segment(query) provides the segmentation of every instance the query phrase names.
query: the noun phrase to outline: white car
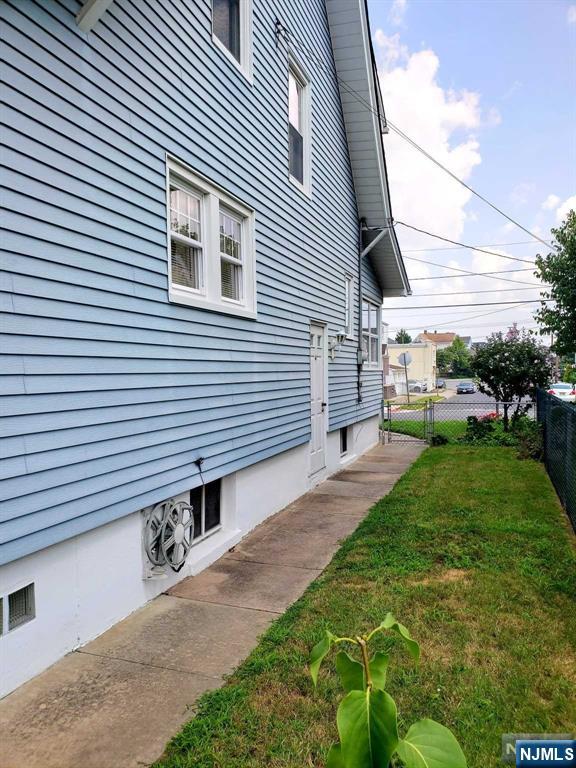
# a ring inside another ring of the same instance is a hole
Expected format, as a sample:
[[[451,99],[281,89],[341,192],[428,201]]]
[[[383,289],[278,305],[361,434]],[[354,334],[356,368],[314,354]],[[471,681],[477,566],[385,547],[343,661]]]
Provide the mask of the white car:
[[[576,384],[572,384],[563,382],[557,382],[550,385],[548,392],[549,394],[553,395],[566,402],[576,403]]]

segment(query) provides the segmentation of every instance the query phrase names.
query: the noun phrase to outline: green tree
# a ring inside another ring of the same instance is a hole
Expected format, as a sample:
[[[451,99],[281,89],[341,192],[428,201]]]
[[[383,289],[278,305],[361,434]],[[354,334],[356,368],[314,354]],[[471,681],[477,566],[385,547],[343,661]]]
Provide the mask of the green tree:
[[[437,350],[436,358],[436,362],[438,373],[443,376],[448,376],[451,372],[451,355],[448,348]]]
[[[472,369],[479,381],[479,390],[504,404],[504,429],[508,431],[509,419],[509,408],[514,407],[514,414],[518,415],[526,411],[529,405],[522,400],[534,397],[536,389],[547,386],[553,373],[547,352],[537,340],[533,333],[523,330],[517,333],[504,335],[500,331],[488,337],[486,345],[477,351],[471,362]]]
[[[445,375],[452,375],[456,377],[468,376],[472,374],[470,365],[471,355],[470,351],[460,337],[456,337],[450,346],[437,351],[436,360],[437,368],[440,374]]]
[[[568,214],[566,221],[557,229],[552,229],[553,240],[557,249],[545,256],[538,255],[536,259],[537,275],[542,282],[552,287],[542,292],[542,298],[553,299],[553,302],[543,302],[536,314],[536,319],[540,326],[542,333],[550,333],[554,335],[552,350],[561,355],[572,355],[576,353],[576,212],[572,209]]]
[[[395,338],[395,342],[401,344],[408,344],[412,342],[412,338],[408,332],[404,329],[400,329],[397,333]]]

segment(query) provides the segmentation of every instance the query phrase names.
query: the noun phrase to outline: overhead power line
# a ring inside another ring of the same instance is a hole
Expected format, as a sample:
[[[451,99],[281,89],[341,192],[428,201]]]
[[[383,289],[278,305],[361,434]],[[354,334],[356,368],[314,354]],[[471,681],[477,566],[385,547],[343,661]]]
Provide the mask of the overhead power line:
[[[519,269],[515,269],[486,272],[469,272],[468,275],[492,277],[495,275],[504,275],[509,273],[526,272],[533,272],[533,270],[526,268],[521,268]],[[411,282],[422,280],[449,279],[461,277],[458,275],[434,275],[434,276],[410,278]],[[421,263],[432,264],[436,266],[439,266],[435,263],[413,257],[404,257]],[[509,282],[525,282],[530,285],[536,285],[536,284],[511,279]],[[446,265],[441,265],[443,268],[460,270],[458,268],[450,267]],[[496,278],[494,279],[505,280],[505,278]]]
[[[392,130],[456,181],[509,221],[522,230],[532,238],[540,242],[549,248],[550,244],[529,230],[462,180],[388,119],[386,119],[386,123]],[[296,38],[292,34],[284,25],[276,21],[276,36],[278,41],[282,33],[287,39],[288,45],[293,45],[300,49],[303,53],[311,58],[333,76],[345,89],[359,103],[366,109],[374,114],[380,122],[383,116],[360,94],[337,74],[335,67],[328,67],[323,55],[311,50]]]
[[[481,313],[471,316],[453,318],[449,320],[434,324],[435,328],[458,324],[459,323],[467,323],[467,321],[511,310],[516,307],[506,307],[503,309],[499,309]],[[414,326],[416,327],[405,328],[405,330],[411,331],[418,330],[423,326]]]
[[[451,246],[431,248],[411,249],[402,249],[402,253],[426,252],[431,251],[441,251],[454,250],[467,249],[470,247],[462,245],[463,246]],[[516,242],[500,243],[484,244],[479,247],[483,249],[493,247],[506,247],[519,245],[534,244],[536,241],[516,241]]]
[[[438,267],[451,270],[470,276],[484,276],[501,281],[530,285],[535,286],[534,282],[520,280],[513,278],[499,277],[493,277],[494,274],[505,274],[509,271],[512,272],[517,270],[507,270],[503,272],[482,273],[474,272],[461,268],[452,266],[414,257],[404,256],[405,259]],[[438,279],[441,277],[458,277],[461,275],[456,275],[454,276],[441,276],[425,278],[414,278],[417,279]],[[531,270],[520,270],[523,271],[533,271]]]
[[[532,290],[542,290],[540,286],[536,285],[533,287],[505,289],[496,288],[484,290],[458,291],[438,293],[413,294],[413,298],[442,296],[450,296],[472,294],[497,293],[510,292],[518,292]]]
[[[475,246],[467,245],[443,236],[435,234],[423,229],[414,226],[401,221],[396,220],[395,223],[411,229],[434,238],[448,242],[461,247],[511,260],[532,264],[535,266],[535,262],[531,260],[511,256],[488,250]]]
[[[530,303],[534,303],[554,301],[554,299],[536,299],[534,300],[511,301],[501,302],[489,302],[464,304],[440,305],[443,307],[450,307],[463,308],[469,306],[493,306],[507,304],[511,305],[513,304],[517,305]],[[439,305],[425,305],[423,306],[410,306],[390,307],[386,307],[384,311],[410,310],[433,309],[438,309]]]
[[[445,172],[452,178],[467,189],[490,207],[512,223],[531,237],[545,245],[549,248],[551,247],[549,243],[522,225],[465,182],[441,163],[388,119],[387,118],[386,123],[393,131]]]

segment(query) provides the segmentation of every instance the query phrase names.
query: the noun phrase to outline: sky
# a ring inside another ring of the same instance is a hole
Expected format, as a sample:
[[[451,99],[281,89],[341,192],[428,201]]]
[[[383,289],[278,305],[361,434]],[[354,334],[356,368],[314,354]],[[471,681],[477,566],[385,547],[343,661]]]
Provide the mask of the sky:
[[[570,208],[576,209],[576,3],[564,0],[368,0],[372,35],[387,119],[462,179],[531,232],[549,241],[551,229],[561,222]],[[455,247],[397,224],[397,231],[413,291],[411,298],[385,299],[383,318],[389,324],[391,337],[403,326],[414,336],[423,330],[453,331],[477,341],[516,322],[521,327],[537,330],[533,315],[538,304],[466,307],[462,305],[538,299],[537,281],[530,264]],[[537,254],[550,250],[504,218],[443,172],[391,130],[384,138],[394,219],[445,237],[532,262]],[[461,275],[450,279],[418,279],[459,273],[444,268],[428,265],[414,259],[422,259],[475,272],[521,269],[529,270],[491,278]],[[507,281],[511,279],[529,282],[530,286]]]

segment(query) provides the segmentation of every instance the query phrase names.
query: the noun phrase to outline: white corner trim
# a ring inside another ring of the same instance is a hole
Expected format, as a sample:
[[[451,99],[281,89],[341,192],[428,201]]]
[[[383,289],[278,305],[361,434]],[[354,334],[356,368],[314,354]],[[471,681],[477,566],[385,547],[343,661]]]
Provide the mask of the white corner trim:
[[[76,16],[76,22],[78,27],[85,33],[89,33],[104,14],[114,0],[86,0]]]

